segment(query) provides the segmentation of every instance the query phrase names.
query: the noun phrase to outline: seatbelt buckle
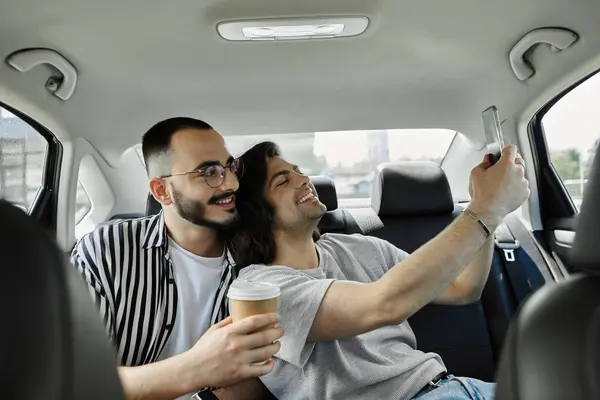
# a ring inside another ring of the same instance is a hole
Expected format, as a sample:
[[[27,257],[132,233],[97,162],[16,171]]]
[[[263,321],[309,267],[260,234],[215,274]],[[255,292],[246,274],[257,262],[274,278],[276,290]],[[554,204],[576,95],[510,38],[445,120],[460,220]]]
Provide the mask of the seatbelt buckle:
[[[437,381],[432,381],[434,380],[430,381],[429,380],[428,385],[432,388],[439,388],[441,385],[439,380]]]
[[[496,243],[497,247],[503,250],[505,260],[508,262],[514,262],[515,260],[515,255],[514,251],[519,248],[520,248],[520,244],[518,240],[515,239],[514,242],[502,242],[496,241]]]

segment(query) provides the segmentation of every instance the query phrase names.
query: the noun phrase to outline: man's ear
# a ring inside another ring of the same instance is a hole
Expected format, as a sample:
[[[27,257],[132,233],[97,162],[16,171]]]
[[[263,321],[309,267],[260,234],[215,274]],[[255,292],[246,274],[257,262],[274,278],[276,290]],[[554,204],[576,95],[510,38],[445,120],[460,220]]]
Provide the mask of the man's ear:
[[[160,203],[164,205],[168,205],[172,204],[172,200],[168,192],[164,179],[156,177],[149,180],[149,189],[154,198]]]

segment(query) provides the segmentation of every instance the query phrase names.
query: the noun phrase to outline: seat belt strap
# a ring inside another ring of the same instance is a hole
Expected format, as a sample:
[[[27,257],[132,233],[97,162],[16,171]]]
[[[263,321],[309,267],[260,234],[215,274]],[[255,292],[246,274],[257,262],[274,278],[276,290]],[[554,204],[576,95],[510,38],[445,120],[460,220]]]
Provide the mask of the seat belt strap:
[[[495,238],[496,246],[501,250],[502,250],[505,262],[515,262],[515,250],[520,248],[521,246],[520,242],[514,238],[510,230],[505,222],[503,222],[496,228],[495,233]]]
[[[507,225],[503,223],[496,228],[495,236],[496,246],[501,251],[502,259],[509,283],[512,288],[517,304],[520,304],[530,293],[534,291],[530,281],[527,276],[523,262],[524,254],[518,254],[523,251],[519,241],[515,239]]]
[[[520,304],[527,296],[547,282],[554,281],[550,273],[547,264],[535,242],[517,216],[509,215],[505,219],[502,224],[497,227],[495,233],[495,239],[496,247],[501,251],[503,263],[518,304]],[[515,224],[519,224],[522,229],[511,229]],[[516,231],[521,234],[517,236],[513,234]]]
[[[521,246],[529,256],[540,271],[543,277],[546,282],[555,282],[556,278],[551,271],[552,269],[556,270],[557,267],[551,257],[544,255],[545,250],[540,248],[538,244],[533,237],[531,232],[524,226],[518,215],[511,213],[505,219],[505,223],[510,230],[514,237],[518,239]]]

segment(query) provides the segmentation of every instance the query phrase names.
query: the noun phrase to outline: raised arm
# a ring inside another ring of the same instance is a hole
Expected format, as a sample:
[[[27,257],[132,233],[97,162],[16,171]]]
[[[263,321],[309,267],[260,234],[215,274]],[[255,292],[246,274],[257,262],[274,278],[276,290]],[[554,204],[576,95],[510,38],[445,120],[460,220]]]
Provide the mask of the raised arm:
[[[445,289],[443,293],[434,300],[434,303],[446,305],[463,305],[472,303],[480,299],[482,293],[488,278],[491,266],[494,250],[494,241],[491,236],[479,250],[471,261],[455,280]]]
[[[324,296],[308,337],[308,341],[327,341],[346,338],[367,332],[379,327],[402,322],[427,304],[440,297],[449,286],[461,273],[488,239],[485,231],[472,216],[463,214],[438,235],[388,271],[378,281],[366,284],[342,281],[333,282]],[[504,149],[501,160],[493,166],[483,163],[473,169],[471,175],[473,186],[473,199],[469,208],[487,227],[491,234],[506,215],[520,206],[529,195],[528,183],[524,176],[523,166],[515,164],[516,148],[511,145]]]

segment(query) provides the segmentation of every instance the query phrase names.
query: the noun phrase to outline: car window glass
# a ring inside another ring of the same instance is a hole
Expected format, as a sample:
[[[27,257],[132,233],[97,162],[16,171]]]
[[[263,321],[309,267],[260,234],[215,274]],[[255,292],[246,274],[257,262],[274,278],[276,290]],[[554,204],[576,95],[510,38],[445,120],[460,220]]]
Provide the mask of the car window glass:
[[[600,74],[596,74],[572,90],[551,107],[542,119],[550,160],[553,166],[578,210],[579,209],[591,167],[600,138],[600,125],[598,121],[598,111],[600,107]]]
[[[25,121],[4,108],[0,107],[0,196],[25,210],[29,210],[33,203],[37,193],[43,183],[44,170],[48,151],[48,142],[46,138]]]
[[[229,151],[234,155],[238,156],[256,143],[269,140],[279,144],[285,158],[299,165],[307,175],[323,175],[331,177],[335,181],[338,200],[369,198],[377,165],[389,161],[412,160],[428,160],[440,163],[445,155],[456,133],[455,131],[440,129],[397,129],[392,130],[343,131],[327,132],[313,132],[293,134],[238,135],[226,136],[226,141]]]

